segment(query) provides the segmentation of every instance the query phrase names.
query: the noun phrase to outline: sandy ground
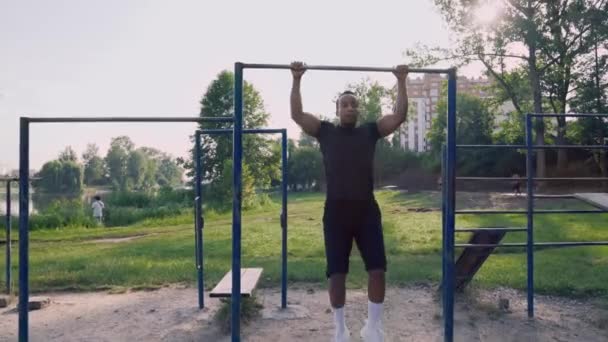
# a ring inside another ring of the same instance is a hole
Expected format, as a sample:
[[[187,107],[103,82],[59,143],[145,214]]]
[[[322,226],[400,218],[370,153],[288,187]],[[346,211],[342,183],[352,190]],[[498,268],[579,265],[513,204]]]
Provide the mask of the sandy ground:
[[[169,287],[155,291],[115,294],[101,293],[51,293],[42,295],[51,298],[52,305],[38,311],[32,311],[30,315],[30,341],[229,341],[229,337],[221,333],[213,318],[221,303],[215,299],[206,299],[207,308],[200,312],[196,307],[196,290],[191,288]],[[509,289],[478,291],[457,302],[455,341],[608,341],[608,311],[585,301],[537,296],[536,319],[527,320],[525,295]],[[279,311],[280,293],[278,289],[262,289],[258,291],[258,300],[264,307],[259,317],[242,328],[242,341],[329,341],[332,331],[332,315],[327,302],[326,294],[322,288],[301,286],[289,288],[290,310]],[[385,313],[385,328],[388,341],[442,341],[441,309],[434,297],[435,289],[427,286],[388,289]],[[353,335],[352,341],[360,341],[358,333],[366,316],[367,302],[365,292],[361,290],[349,290],[346,309],[347,324]],[[0,341],[17,341],[17,314],[14,308],[0,309]],[[499,298],[509,299],[509,310],[498,310]]]

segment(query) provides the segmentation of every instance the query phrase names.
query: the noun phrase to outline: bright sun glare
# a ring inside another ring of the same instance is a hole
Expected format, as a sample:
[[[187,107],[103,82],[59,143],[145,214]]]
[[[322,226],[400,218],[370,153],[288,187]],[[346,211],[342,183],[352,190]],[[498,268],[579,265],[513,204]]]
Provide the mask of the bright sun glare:
[[[474,16],[476,21],[481,24],[489,24],[495,21],[499,15],[501,11],[501,7],[499,1],[495,1],[489,0],[491,1],[480,1],[479,5],[474,12]]]

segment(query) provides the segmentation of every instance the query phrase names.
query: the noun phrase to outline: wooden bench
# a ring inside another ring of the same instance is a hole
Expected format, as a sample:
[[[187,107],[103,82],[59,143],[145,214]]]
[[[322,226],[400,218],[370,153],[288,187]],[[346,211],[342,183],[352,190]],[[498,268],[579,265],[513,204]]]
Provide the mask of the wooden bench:
[[[253,291],[257,285],[263,270],[262,268],[241,268],[241,297],[251,297]],[[229,271],[221,280],[210,293],[209,296],[213,298],[224,298],[231,297],[232,291],[232,271]]]

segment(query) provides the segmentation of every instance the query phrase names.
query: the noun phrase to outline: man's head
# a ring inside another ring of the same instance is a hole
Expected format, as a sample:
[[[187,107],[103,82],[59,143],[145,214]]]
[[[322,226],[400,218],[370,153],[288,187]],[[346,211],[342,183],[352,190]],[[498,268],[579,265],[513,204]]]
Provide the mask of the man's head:
[[[352,91],[346,91],[340,94],[336,102],[336,114],[339,118],[341,125],[346,126],[355,126],[357,122],[359,115],[358,105],[358,101],[355,95]]]
[[[99,201],[101,200],[101,197],[99,195],[95,195],[94,198],[94,200]]]

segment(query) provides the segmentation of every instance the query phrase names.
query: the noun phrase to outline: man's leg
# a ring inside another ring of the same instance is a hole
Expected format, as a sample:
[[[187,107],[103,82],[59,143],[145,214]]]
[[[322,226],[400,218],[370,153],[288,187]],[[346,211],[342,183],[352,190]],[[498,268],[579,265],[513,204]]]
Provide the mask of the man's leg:
[[[332,308],[340,308],[344,307],[346,294],[345,284],[346,280],[346,274],[332,274],[329,279],[329,295],[330,301]]]
[[[385,295],[385,273],[384,269],[378,269],[374,270],[368,270],[368,298],[370,302],[375,303],[383,303]]]
[[[344,309],[346,293],[345,284],[349,266],[349,258],[353,239],[351,230],[347,229],[342,217],[341,212],[333,208],[326,207],[325,214],[323,219],[324,227],[325,250],[326,254],[327,266],[326,274],[329,280],[329,297],[334,315],[335,329],[335,334],[334,341],[347,341],[350,334],[345,323],[345,318]]]
[[[361,332],[364,341],[383,341],[384,334],[382,330],[383,305],[385,294],[385,282],[386,260],[381,220],[381,214],[375,201],[368,210],[368,214],[364,224],[358,227],[355,239],[368,272],[368,320]]]

